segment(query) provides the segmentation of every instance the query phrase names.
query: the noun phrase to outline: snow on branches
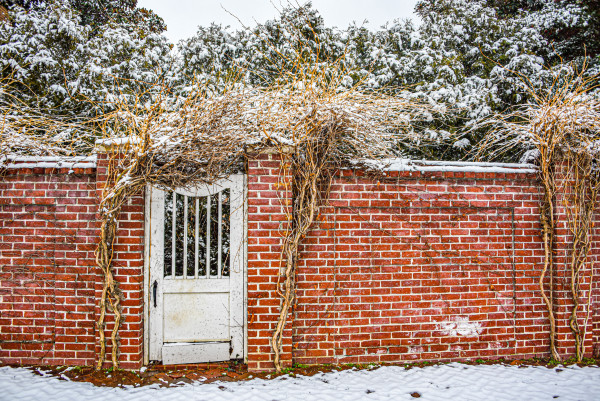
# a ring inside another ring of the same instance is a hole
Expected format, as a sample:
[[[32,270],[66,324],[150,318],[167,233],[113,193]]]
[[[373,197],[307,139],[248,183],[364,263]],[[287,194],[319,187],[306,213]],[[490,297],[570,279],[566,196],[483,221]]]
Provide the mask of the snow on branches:
[[[67,114],[73,117],[94,116],[103,113],[105,108],[110,109],[112,97],[127,96],[148,88],[147,84],[170,79],[171,62],[170,46],[166,38],[160,34],[144,31],[132,25],[110,22],[95,29],[81,23],[81,18],[66,0],[57,0],[47,3],[34,3],[29,10],[17,7],[10,9],[10,19],[0,23],[0,76],[11,80],[9,85],[5,85],[2,96],[7,93],[21,101],[23,105],[53,114]]]

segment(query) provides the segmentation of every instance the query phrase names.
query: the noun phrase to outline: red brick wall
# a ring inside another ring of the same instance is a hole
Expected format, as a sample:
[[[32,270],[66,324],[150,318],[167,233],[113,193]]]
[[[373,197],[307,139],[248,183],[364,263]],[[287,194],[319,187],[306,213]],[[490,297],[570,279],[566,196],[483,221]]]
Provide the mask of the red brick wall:
[[[94,310],[95,306],[94,285],[97,275],[94,258],[97,234],[95,215],[97,207],[95,169],[43,168],[7,169],[0,181],[0,360],[5,363],[42,364],[60,365],[65,364],[88,365],[94,362]]]
[[[0,181],[0,362],[21,364],[80,365],[93,365],[99,348],[96,320],[99,312],[98,303],[102,288],[102,276],[96,266],[94,252],[97,246],[99,230],[98,205],[106,179],[107,155],[100,153],[97,167],[77,168],[28,167],[6,169]],[[119,333],[121,368],[138,368],[142,365],[143,342],[143,266],[144,200],[142,195],[136,195],[124,207],[120,216],[113,263],[115,270],[115,277],[123,294],[123,311],[124,320]],[[110,317],[105,331],[109,338],[112,327]]]
[[[534,173],[462,172],[391,172],[377,182],[360,171],[343,170],[335,179],[331,188],[330,205],[322,210],[315,227],[304,240],[297,277],[297,304],[287,323],[293,334],[285,339],[286,359],[301,364],[393,362],[548,357],[548,318],[537,284],[543,261],[543,247],[539,232],[539,209],[541,190]],[[275,292],[283,231],[275,223],[286,213],[276,192],[279,161],[274,157],[263,156],[250,162],[248,183],[249,265],[249,369],[272,369],[272,358],[268,341],[278,312],[279,300]],[[598,341],[598,286],[596,281],[595,306],[588,324],[587,355]],[[564,355],[572,351],[571,340],[559,336],[559,348]],[[559,321],[559,334],[568,329],[566,319]],[[598,247],[593,256],[598,270]],[[290,201],[289,191],[283,198]]]
[[[537,283],[544,255],[539,230],[540,189],[534,174],[485,172],[390,172],[378,181],[358,171],[343,170],[333,180],[330,205],[324,207],[314,228],[304,240],[297,278],[297,304],[288,317],[281,358],[286,367],[294,363],[354,363],[548,356],[548,321]],[[3,363],[93,365],[99,346],[96,322],[103,278],[95,265],[94,251],[99,237],[98,204],[106,180],[107,155],[100,153],[95,168],[8,168],[0,181],[0,359]],[[271,336],[279,315],[280,301],[277,291],[283,237],[287,228],[290,201],[289,178],[278,155],[262,154],[248,160],[248,294],[248,365],[250,370],[272,369]],[[140,368],[143,358],[144,196],[138,193],[122,210],[115,247],[115,277],[123,294],[123,324],[119,333],[121,367]],[[600,229],[595,227],[594,248],[593,306],[588,321],[587,355],[597,348],[600,338]],[[572,352],[573,343],[567,332],[565,279],[558,290],[559,348],[564,355]],[[109,317],[105,333],[109,338],[112,322]],[[588,278],[583,289],[589,291]]]

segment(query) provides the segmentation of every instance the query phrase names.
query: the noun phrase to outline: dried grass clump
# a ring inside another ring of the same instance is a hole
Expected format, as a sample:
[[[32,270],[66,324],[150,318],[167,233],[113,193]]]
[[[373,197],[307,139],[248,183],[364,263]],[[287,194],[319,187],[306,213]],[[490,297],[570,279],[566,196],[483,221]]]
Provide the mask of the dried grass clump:
[[[498,159],[510,152],[517,152],[522,155],[522,161],[535,160],[539,163],[547,163],[552,160],[562,151],[584,152],[593,156],[600,151],[600,94],[597,90],[599,86],[599,77],[584,78],[579,74],[574,76],[556,77],[552,86],[542,94],[532,92],[533,101],[517,107],[502,115],[496,115],[482,121],[477,127],[489,129],[489,133],[478,148],[480,158]]]
[[[592,215],[596,206],[597,196],[600,186],[600,169],[597,163],[600,152],[600,107],[599,76],[585,77],[585,69],[579,73],[571,66],[565,66],[554,77],[552,84],[543,92],[530,90],[531,102],[516,107],[504,114],[492,116],[482,121],[475,129],[484,128],[490,131],[478,149],[480,158],[498,159],[507,154],[513,153],[521,154],[523,161],[535,161],[539,167],[539,175],[544,191],[540,213],[545,256],[543,268],[539,280],[539,287],[548,311],[550,327],[550,351],[555,360],[561,360],[556,348],[556,326],[554,294],[555,267],[556,209],[559,205],[564,208],[571,237],[570,249],[571,257],[568,268],[572,299],[572,311],[569,324],[575,339],[577,360],[582,361],[585,330],[581,331],[578,319],[578,309],[582,302],[581,285],[583,267],[589,262],[590,232],[593,227]],[[587,301],[583,300],[589,314],[591,289],[588,289]],[[594,269],[588,269],[591,276]]]
[[[353,162],[358,159],[387,157],[400,154],[399,144],[413,136],[411,123],[421,106],[379,93],[364,93],[357,89],[341,90],[334,79],[325,81],[325,77],[312,77],[311,81],[299,80],[269,87],[251,88],[233,84],[220,95],[210,96],[204,88],[198,86],[193,94],[178,105],[170,108],[159,101],[147,108],[132,108],[125,104],[112,114],[111,131],[106,131],[105,137],[114,136],[113,132],[125,132],[131,151],[125,160],[143,159],[145,182],[173,188],[201,182],[210,182],[228,175],[240,167],[246,154],[267,148],[290,149],[304,146],[325,131],[335,132],[336,146],[331,148],[330,160],[339,163]]]

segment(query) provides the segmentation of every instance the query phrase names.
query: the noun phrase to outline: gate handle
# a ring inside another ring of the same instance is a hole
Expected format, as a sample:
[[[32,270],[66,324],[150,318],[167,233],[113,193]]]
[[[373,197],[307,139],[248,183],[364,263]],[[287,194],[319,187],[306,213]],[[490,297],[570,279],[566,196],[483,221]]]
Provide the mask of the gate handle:
[[[155,280],[153,284],[153,298],[154,306],[156,309],[157,305],[157,290],[158,284],[156,280]]]

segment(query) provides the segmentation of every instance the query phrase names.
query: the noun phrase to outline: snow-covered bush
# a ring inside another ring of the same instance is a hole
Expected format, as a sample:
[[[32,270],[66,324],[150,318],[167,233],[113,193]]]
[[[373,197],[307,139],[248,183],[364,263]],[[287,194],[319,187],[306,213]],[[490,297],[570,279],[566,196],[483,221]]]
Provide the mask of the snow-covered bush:
[[[147,32],[132,25],[109,23],[94,29],[89,25],[82,24],[80,17],[66,0],[35,4],[28,10],[16,6],[10,10],[10,20],[0,23],[0,72],[3,78],[11,78],[13,83],[4,89],[30,107],[51,113],[82,117],[95,115],[115,96],[127,95],[135,91],[145,90],[148,84],[168,78],[171,63],[170,46],[166,38],[157,33]]]
[[[311,76],[334,71],[341,91],[356,85],[365,90],[380,91],[431,105],[428,119],[418,128],[414,143],[405,144],[414,157],[462,159],[486,132],[471,129],[482,118],[528,101],[528,91],[545,87],[552,83],[552,65],[560,64],[559,55],[576,54],[570,48],[581,42],[581,35],[594,35],[582,27],[594,25],[587,1],[573,2],[548,0],[420,0],[416,8],[422,22],[418,26],[410,21],[395,21],[375,31],[354,24],[344,29],[330,28],[310,3],[297,7],[284,8],[278,17],[250,28],[234,31],[220,25],[199,28],[195,35],[179,42],[176,56],[152,19],[135,25],[146,14],[136,11],[134,0],[109,0],[116,17],[110,20],[83,15],[73,10],[90,10],[92,15],[100,3],[96,0],[55,0],[48,3],[29,1],[26,8],[13,7],[10,12],[11,20],[0,25],[0,69],[4,78],[12,77],[15,83],[7,88],[29,107],[81,117],[95,115],[111,107],[111,101],[141,98],[132,94],[153,91],[152,83],[161,82],[160,91],[172,87],[182,101],[199,85],[213,93],[221,93],[233,82],[244,85],[261,86],[292,81],[310,84]],[[551,44],[552,32],[566,32],[571,31],[578,33]],[[600,58],[593,56],[588,72],[600,72]]]
[[[356,85],[369,89],[389,91],[408,99],[429,102],[433,107],[429,123],[423,124],[421,132],[424,139],[439,138],[439,146],[414,148],[416,156],[432,158],[464,158],[483,133],[470,130],[467,138],[459,134],[486,116],[526,101],[528,94],[522,82],[528,81],[533,88],[544,87],[552,78],[544,67],[557,61],[562,46],[568,46],[568,40],[553,48],[545,34],[548,30],[575,26],[586,20],[581,6],[558,3],[548,0],[540,0],[536,8],[527,12],[517,12],[509,18],[483,0],[421,0],[416,7],[422,22],[418,27],[410,21],[395,21],[375,32],[354,24],[343,30],[327,28],[319,14],[309,3],[297,9],[285,9],[280,17],[250,29],[232,32],[218,25],[199,29],[195,36],[179,44],[182,76],[218,80],[235,72],[244,74],[246,84],[264,84],[281,78],[281,74],[303,74],[308,68],[327,69],[333,62],[341,62],[348,74],[341,87]]]
[[[184,82],[192,78],[213,80],[217,82],[233,73],[241,73],[245,83],[253,85],[267,85],[275,80],[284,79],[287,74],[309,74],[312,67],[321,70],[328,68],[329,63],[334,62],[342,56],[344,48],[335,30],[325,26],[323,19],[309,2],[298,8],[284,8],[278,18],[257,25],[253,28],[231,32],[229,28],[214,24],[207,28],[200,27],[194,36],[179,43],[178,47],[181,58],[180,63],[180,75]]]

